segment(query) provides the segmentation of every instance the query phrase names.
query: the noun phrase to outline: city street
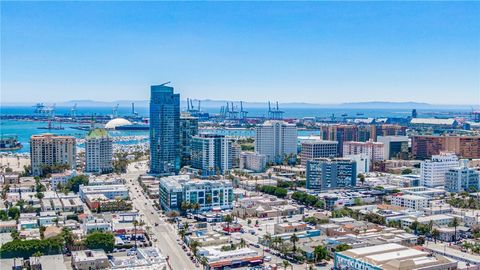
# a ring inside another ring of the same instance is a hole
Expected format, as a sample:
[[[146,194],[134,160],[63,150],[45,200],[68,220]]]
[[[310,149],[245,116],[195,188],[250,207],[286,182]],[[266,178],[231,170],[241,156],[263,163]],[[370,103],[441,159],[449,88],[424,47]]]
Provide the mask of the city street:
[[[155,246],[159,248],[163,255],[168,256],[171,269],[184,269],[186,270],[195,269],[195,265],[191,261],[187,255],[177,243],[177,234],[172,225],[167,223],[159,217],[161,216],[154,207],[152,200],[145,197],[137,180],[140,175],[146,173],[147,170],[144,162],[140,163],[129,164],[126,175],[125,173],[126,184],[130,191],[134,209],[138,210],[141,215],[141,220],[145,222],[146,226],[150,226],[152,234],[157,240],[152,242]],[[157,222],[158,226],[154,226]]]

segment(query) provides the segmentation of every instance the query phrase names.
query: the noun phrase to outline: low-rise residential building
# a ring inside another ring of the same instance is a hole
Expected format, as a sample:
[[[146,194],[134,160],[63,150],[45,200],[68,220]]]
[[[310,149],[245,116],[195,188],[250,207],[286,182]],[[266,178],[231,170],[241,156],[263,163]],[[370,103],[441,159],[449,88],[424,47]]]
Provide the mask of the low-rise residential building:
[[[109,199],[113,199],[117,198],[124,199],[128,199],[129,195],[129,193],[128,188],[124,185],[109,185],[89,186],[85,186],[81,185],[79,189],[79,195],[82,200],[85,201],[86,197],[86,195],[93,194],[102,194]]]
[[[87,234],[95,231],[99,231],[103,232],[107,231],[108,232],[112,231],[112,227],[111,223],[103,219],[98,218],[95,218],[91,219],[85,220],[82,227],[83,227],[84,234]]]
[[[303,213],[303,207],[291,205],[287,200],[276,198],[278,197],[265,195],[265,196],[252,197],[240,199],[235,206],[232,213],[241,217],[252,217],[265,218],[294,215]]]
[[[391,203],[392,205],[397,206],[413,209],[418,211],[422,210],[428,206],[428,198],[422,196],[412,195],[402,195],[398,196],[392,196]]]
[[[404,194],[420,196],[430,198],[430,199],[435,198],[441,197],[446,195],[446,191],[442,188],[430,188],[422,186],[417,186],[419,187],[413,187],[399,188],[400,192]]]
[[[274,234],[294,233],[307,230],[308,227],[306,223],[300,222],[292,222],[290,223],[275,223],[274,226]]]
[[[239,267],[251,265],[257,265],[263,263],[263,256],[257,252],[257,251],[247,247],[234,250],[222,251],[220,246],[210,246],[199,248],[198,253],[200,256],[204,256],[208,262],[208,267],[211,269],[215,269],[225,267]]]
[[[72,265],[73,269],[78,270],[104,269],[106,269],[110,266],[108,258],[104,250],[83,250],[79,251],[72,251]]]
[[[138,248],[134,256],[114,256],[110,261],[110,269],[137,269],[141,270],[148,269],[167,270],[167,262],[166,258],[157,248],[151,247],[146,247],[144,248]]]
[[[67,171],[60,173],[56,173],[52,174],[50,178],[49,177],[50,184],[53,190],[56,190],[58,185],[65,186],[70,178],[71,178],[77,175],[77,172],[74,170],[67,170]]]
[[[6,233],[14,231],[17,229],[17,224],[16,220],[9,220],[5,221],[0,221],[0,233]]]
[[[192,234],[193,235],[188,236],[187,243],[189,243],[194,241],[198,242],[200,246],[215,246],[228,244],[230,240],[230,237],[222,233],[221,235],[220,233],[213,231],[209,231],[205,232],[201,231],[197,231]]]
[[[32,270],[44,270],[48,269],[63,270],[67,270],[67,269],[64,263],[64,258],[62,254],[57,254],[59,255],[45,255],[37,257],[31,257],[29,258],[30,268]]]
[[[429,253],[397,244],[382,244],[384,245],[368,246],[369,247],[356,248],[341,252],[335,253],[334,264],[335,269],[364,269],[373,270],[377,269],[392,270],[399,270],[406,269],[413,270],[418,269],[447,270],[456,269],[458,263],[443,256],[438,255],[434,256],[430,256]]]
[[[431,222],[432,222],[434,226],[440,227],[444,227],[447,226],[453,221],[454,217],[449,215],[441,214],[437,215],[425,216],[414,218],[416,217],[410,217],[401,219],[401,224],[402,228],[407,228],[411,226],[415,221],[419,223],[420,224],[427,225]]]

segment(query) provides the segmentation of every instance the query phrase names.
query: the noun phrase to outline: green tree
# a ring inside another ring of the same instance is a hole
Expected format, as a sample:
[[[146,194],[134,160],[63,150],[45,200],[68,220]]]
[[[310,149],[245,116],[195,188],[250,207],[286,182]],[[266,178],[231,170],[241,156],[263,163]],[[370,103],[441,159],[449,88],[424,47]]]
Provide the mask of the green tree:
[[[85,246],[90,249],[102,249],[106,252],[112,252],[114,248],[115,242],[114,237],[112,233],[100,232],[94,232],[86,236],[85,242]]]
[[[435,243],[436,243],[437,239],[440,234],[440,232],[435,228],[434,228],[431,233],[432,237],[433,238]]]
[[[327,258],[328,254],[326,247],[324,246],[318,245],[320,246],[316,246],[313,253],[314,255],[314,261],[317,262],[323,260]]]
[[[297,243],[299,239],[297,235],[294,233],[290,238],[290,242],[292,242],[293,246],[292,250],[295,254],[296,248],[296,243]]]
[[[40,200],[44,198],[44,194],[42,192],[38,192],[34,195]]]
[[[64,188],[67,191],[73,191],[74,193],[78,193],[80,185],[88,185],[89,181],[89,177],[86,175],[80,175],[72,177],[68,180]]]
[[[226,215],[224,218],[224,220],[227,224],[227,229],[229,232],[230,226],[230,225],[233,221],[233,217],[230,215]]]
[[[418,232],[419,223],[418,221],[414,221],[410,226],[409,228],[414,231],[415,234],[419,233]]]
[[[361,182],[362,186],[364,185],[365,179],[365,175],[361,173],[359,173],[357,177],[358,177],[360,182]]]
[[[340,252],[345,251],[352,248],[351,247],[351,246],[347,244],[343,243],[342,243],[338,245],[333,249],[337,252]]]
[[[459,225],[459,221],[457,217],[454,217],[454,218],[449,226],[454,227],[454,237],[453,241],[456,242],[457,240],[457,228]]]
[[[18,219],[20,216],[20,209],[17,207],[10,207],[8,210],[8,216],[13,219],[18,220]]]
[[[17,230],[13,230],[10,235],[13,240],[18,240],[20,239],[20,235],[18,231]]]
[[[0,210],[0,220],[4,221],[8,220],[8,216],[7,211],[3,210]]]
[[[286,268],[290,266],[291,266],[290,262],[286,260],[283,261],[284,270],[288,269]]]

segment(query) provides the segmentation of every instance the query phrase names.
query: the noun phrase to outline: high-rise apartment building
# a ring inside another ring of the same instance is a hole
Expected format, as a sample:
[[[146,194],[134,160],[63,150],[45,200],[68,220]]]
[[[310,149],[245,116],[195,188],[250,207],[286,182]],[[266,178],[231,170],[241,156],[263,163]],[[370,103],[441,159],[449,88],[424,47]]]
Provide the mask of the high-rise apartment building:
[[[412,153],[415,158],[420,159],[424,159],[429,158],[433,155],[437,155],[441,152],[452,152],[462,158],[475,159],[480,157],[480,136],[444,136],[422,135],[416,135],[412,137]]]
[[[326,190],[340,188],[354,187],[356,184],[357,170],[355,161],[351,161],[350,159],[337,158],[331,159],[324,158],[320,159],[310,160],[307,162],[306,175],[306,185],[307,189]]]
[[[320,127],[321,136],[322,136],[324,140],[336,141],[338,142],[337,149],[338,154],[341,155],[343,154],[343,143],[347,141],[358,141],[358,126],[354,125],[329,125]]]
[[[306,166],[308,160],[319,158],[329,158],[338,156],[337,148],[338,142],[334,141],[316,140],[306,140],[301,143],[301,153],[300,151],[301,165]]]
[[[266,157],[265,155],[252,152],[241,152],[240,159],[240,168],[243,169],[251,170],[255,172],[260,172],[264,170],[266,166]]]
[[[192,137],[192,156],[191,163],[193,168],[200,170],[202,176],[209,176],[217,174],[221,174],[232,169],[233,161],[233,140],[222,135],[212,134],[199,134],[199,135]]]
[[[366,141],[368,142],[358,142],[351,141],[343,143],[343,155],[344,157],[352,155],[365,154],[370,158],[371,164],[375,162],[384,160],[384,144],[380,142]]]
[[[449,192],[461,192],[465,191],[470,192],[480,192],[480,172],[472,168],[468,168],[468,160],[461,160],[461,167],[452,168],[447,171],[445,175],[445,189]]]
[[[85,142],[85,154],[86,164],[85,171],[93,173],[107,173],[113,171],[113,163],[112,161],[113,157],[112,140],[105,129],[93,129],[87,134]]]
[[[256,127],[255,150],[257,153],[265,155],[267,159],[267,162],[278,163],[282,162],[285,157],[292,156],[294,157],[297,153],[297,127],[293,124],[289,124],[283,121],[271,120],[264,123]]]
[[[59,136],[51,134],[44,134],[42,135],[33,135],[30,140],[30,153],[32,174],[36,176],[42,174],[45,166],[62,165],[66,165],[71,169],[76,169],[76,141],[74,137],[70,136]]]
[[[155,85],[151,87],[150,112],[150,172],[154,174],[165,175],[178,173],[180,166],[180,94],[174,94],[173,87],[162,85]]]
[[[455,154],[451,153],[440,153],[442,154],[432,156],[431,160],[426,160],[421,163],[421,170],[420,185],[431,187],[445,186],[445,177],[446,173],[449,169],[454,168],[459,166],[459,162],[458,158]]]
[[[408,136],[378,136],[376,141],[384,144],[384,160],[399,159],[408,159],[409,153],[409,140]]]
[[[198,117],[193,117],[188,114],[181,114],[180,121],[180,140],[181,166],[191,165],[191,153],[192,155],[191,143],[192,137],[198,134]]]

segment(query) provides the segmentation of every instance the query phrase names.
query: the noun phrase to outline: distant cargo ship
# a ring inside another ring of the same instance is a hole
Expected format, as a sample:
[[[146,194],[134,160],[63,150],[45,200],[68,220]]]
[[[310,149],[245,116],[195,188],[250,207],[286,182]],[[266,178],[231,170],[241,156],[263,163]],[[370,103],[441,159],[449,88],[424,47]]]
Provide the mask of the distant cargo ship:
[[[49,121],[47,126],[45,127],[37,127],[37,129],[53,130],[62,130],[65,128],[60,125],[58,126],[52,125],[54,124],[50,121]]]
[[[7,151],[18,150],[22,148],[23,147],[22,145],[18,140],[17,136],[4,136],[0,138],[0,150],[3,151]]]

